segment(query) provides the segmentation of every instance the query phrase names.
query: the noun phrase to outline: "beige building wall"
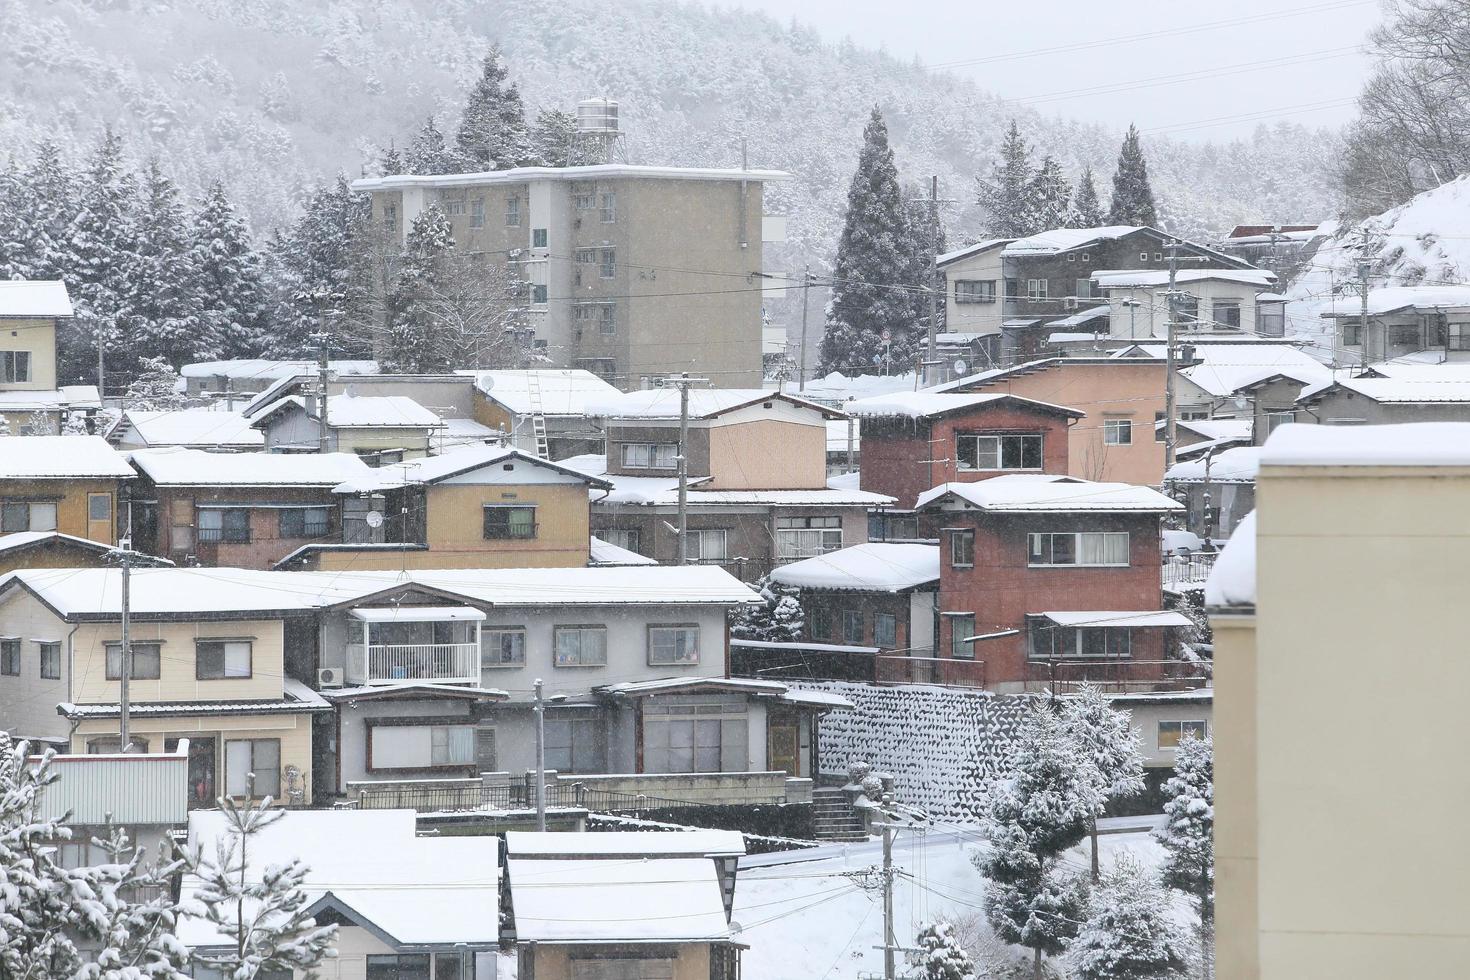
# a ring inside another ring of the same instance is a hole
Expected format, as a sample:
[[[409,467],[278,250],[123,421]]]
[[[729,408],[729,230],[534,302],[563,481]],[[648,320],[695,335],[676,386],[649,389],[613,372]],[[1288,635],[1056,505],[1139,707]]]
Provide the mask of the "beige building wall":
[[[560,483],[485,485],[437,485],[428,488],[427,553],[418,553],[425,558],[432,558],[433,564],[417,567],[570,567],[587,565],[590,549],[590,509],[586,485],[579,481]],[[486,504],[530,505],[536,507],[536,538],[523,540],[485,539],[483,533],[483,509]]]
[[[946,285],[946,310],[945,331],[952,333],[972,333],[999,335],[1004,318],[1004,278],[1002,270],[1002,245],[978,254],[954,261],[943,267]],[[995,301],[988,303],[960,303],[956,301],[957,281],[990,281],[995,283]]]
[[[0,480],[0,504],[7,500],[56,502],[56,530],[64,534],[85,538],[110,545],[116,542],[116,510],[119,479],[69,479],[65,480]],[[98,498],[98,513],[104,519],[90,520],[89,502],[93,496]]]
[[[1258,953],[1256,741],[1256,641],[1254,616],[1245,614],[1211,616],[1215,648],[1213,661],[1215,698],[1214,727],[1215,882],[1217,899],[1216,922],[1216,976],[1252,980],[1260,976]]]
[[[701,490],[767,489],[826,489],[826,425],[772,419],[714,426],[709,429],[709,447],[712,480],[699,486]]]
[[[572,980],[572,951],[577,951],[580,956],[589,955],[589,947],[581,947],[540,943],[534,946],[534,977],[538,980]],[[672,980],[710,980],[709,947],[707,943],[680,943],[668,945],[660,944],[658,951],[667,950],[672,945],[676,952]],[[629,951],[627,946],[614,947],[618,957],[626,957]],[[665,958],[661,954],[650,950],[649,958]]]
[[[191,622],[132,622],[130,635],[133,643],[161,642],[159,678],[155,680],[134,678],[130,682],[130,697],[137,702],[164,701],[193,702],[223,700],[281,699],[283,692],[283,623],[279,620],[231,620]],[[97,623],[80,623],[71,641],[75,678],[71,700],[83,704],[116,703],[120,697],[120,681],[105,679],[105,644],[120,641],[121,629],[119,622]],[[248,678],[197,680],[195,641],[211,638],[250,639],[252,646],[252,675]]]
[[[28,382],[0,383],[0,391],[51,391],[56,389],[56,321],[52,318],[2,318],[0,322],[0,351],[30,352],[30,378]]]

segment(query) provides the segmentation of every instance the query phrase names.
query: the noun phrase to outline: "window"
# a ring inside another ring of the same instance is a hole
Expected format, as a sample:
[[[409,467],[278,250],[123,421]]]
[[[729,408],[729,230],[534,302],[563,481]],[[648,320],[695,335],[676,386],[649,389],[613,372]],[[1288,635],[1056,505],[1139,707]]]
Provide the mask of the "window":
[[[1047,299],[1048,291],[1048,280],[1044,279],[1027,279],[1027,299],[1033,301],[1043,301]]]
[[[882,613],[874,613],[874,631],[873,644],[878,647],[891,650],[897,646],[897,618],[894,614]]]
[[[43,679],[60,679],[61,673],[61,646],[59,642],[38,642],[39,660],[39,676]]]
[[[864,639],[864,614],[862,609],[856,610],[843,610],[841,614],[842,628],[842,641],[847,644],[856,645],[862,644]]]
[[[669,958],[645,959],[620,957],[613,959],[571,959],[571,980],[671,980],[674,976],[674,960]],[[711,946],[711,955],[720,948]]]
[[[996,280],[956,280],[955,285],[955,302],[961,304],[985,304],[994,303],[996,298]]]
[[[488,540],[505,539],[531,539],[536,537],[536,512],[534,506],[492,505],[485,505],[483,509],[483,537]]]
[[[625,468],[640,469],[644,468],[659,469],[677,469],[678,443],[624,443],[622,447],[622,464]]]
[[[959,470],[966,471],[1042,469],[1043,436],[1039,434],[973,435],[959,433],[956,438],[956,452]]]
[[[226,509],[206,508],[198,511],[198,533],[200,542],[248,543],[251,539],[250,531],[249,510],[241,508]]]
[[[691,624],[649,626],[648,653],[648,665],[653,666],[698,664],[699,660],[699,627]]]
[[[1118,446],[1127,446],[1132,444],[1132,419],[1120,418],[1105,418],[1103,424],[1103,441],[1105,445]]]
[[[473,765],[475,756],[475,728],[471,725],[457,725],[455,726],[430,726],[430,759],[432,767],[466,766]]]
[[[1448,323],[1446,345],[1449,350],[1460,351],[1470,350],[1470,323]]]
[[[817,639],[828,639],[832,638],[833,624],[830,610],[823,606],[816,606],[810,610],[811,635]]]
[[[1079,278],[1075,280],[1075,296],[1079,299],[1090,299],[1092,296],[1092,284],[1090,278]]]
[[[1147,262],[1149,259],[1149,253],[1145,251],[1140,253],[1140,262]]]
[[[1035,660],[1074,658],[1120,659],[1131,657],[1131,631],[1125,627],[1060,627],[1038,616],[1031,621],[1029,633],[1029,657]]]
[[[463,768],[475,765],[475,727],[470,724],[429,724],[407,725],[385,723],[370,725],[369,757],[371,771],[392,770],[419,770],[437,768]]]
[[[601,248],[599,252],[599,276],[603,279],[611,279],[615,278],[616,271],[615,248]]]
[[[1186,292],[1178,298],[1175,308],[1181,324],[1187,327],[1198,324],[1199,318],[1199,298]]]
[[[777,517],[776,545],[778,559],[790,559],[814,557],[838,550],[842,547],[842,529],[840,516],[824,517]]]
[[[600,334],[605,335],[614,335],[616,331],[616,306],[609,303],[583,303],[573,306],[573,318],[580,325],[588,326],[595,324]]]
[[[583,188],[574,191],[573,196],[573,205],[576,210],[592,210],[596,205],[596,197],[595,192],[589,189]]]
[[[508,227],[519,227],[521,224],[521,198],[517,195],[511,195],[506,199],[505,224]]]
[[[25,531],[53,531],[57,529],[56,517],[57,506],[54,502],[20,501],[4,501],[0,509],[0,532],[6,533]]]
[[[1390,328],[1390,345],[1398,346],[1416,347],[1420,345],[1420,332],[1418,327],[1414,325],[1395,325]]]
[[[225,776],[225,794],[231,797],[280,797],[280,739],[241,739],[224,742]]]
[[[889,514],[878,512],[870,512],[868,516],[868,541],[886,541],[918,538],[918,524],[916,516],[901,514]]]
[[[526,659],[526,632],[523,626],[483,628],[481,632],[481,666],[485,669],[524,666]]]
[[[1005,296],[1008,298],[1016,298],[1019,294],[1019,280],[1008,278],[1004,280],[1005,288]]]
[[[639,529],[598,529],[594,535],[610,544],[626,550],[641,554],[641,534]]]
[[[600,221],[605,224],[616,223],[617,217],[616,192],[604,192],[599,195],[599,203]]]
[[[477,197],[470,202],[470,227],[475,228],[480,228],[485,226],[485,203],[483,197]]]
[[[1362,328],[1360,322],[1341,321],[1341,327],[1342,345],[1350,347],[1362,345]]]
[[[535,228],[532,232],[532,248],[548,248],[548,229],[544,228]]]
[[[9,383],[22,383],[31,381],[31,353],[27,351],[0,351],[0,382]]]
[[[1164,260],[1164,256],[1162,252],[1154,252],[1154,261],[1158,262],[1162,262]]]
[[[394,204],[384,204],[382,214],[383,222],[386,227],[390,229],[396,229],[398,225],[397,214],[397,206]]]
[[[686,530],[687,540],[686,558],[691,561],[712,562],[724,561],[727,556],[727,532],[723,529]]]
[[[973,530],[957,530],[950,533],[951,561],[951,567],[974,567],[974,554],[975,534]]]
[[[249,678],[252,674],[252,643],[247,640],[197,640],[196,645],[196,678],[201,680],[239,678]]]
[[[463,198],[452,200],[444,200],[444,209],[448,217],[456,217],[463,216],[466,212],[466,202]]]
[[[93,493],[88,495],[88,522],[112,522],[112,495],[108,493]]]
[[[426,954],[398,954],[394,955],[367,955],[366,960],[366,980],[430,980],[430,956]]]
[[[1295,413],[1291,410],[1283,410],[1267,409],[1264,413],[1263,418],[1265,429],[1265,435],[1269,436],[1279,425],[1295,422]]]
[[[545,305],[548,301],[548,287],[544,284],[533,284],[531,287],[531,303],[539,305]]]
[[[1176,749],[1186,734],[1201,740],[1207,737],[1208,725],[1205,720],[1191,720],[1187,721],[1158,721],[1158,748],[1163,749]]]
[[[546,767],[563,773],[599,773],[605,769],[605,741],[600,720],[597,716],[558,715],[564,713],[548,712],[544,723]]]
[[[681,700],[658,703],[644,702],[644,768],[647,773],[664,773],[742,771],[747,767],[749,753],[746,708],[743,702],[695,702]]]
[[[1215,300],[1212,304],[1212,315],[1214,328],[1237,330],[1241,329],[1241,304],[1239,300]]]
[[[1154,414],[1154,434],[1155,442],[1162,443],[1167,441],[1167,428],[1164,423],[1166,414],[1162,411],[1156,411]]]
[[[1256,331],[1259,335],[1277,337],[1284,336],[1285,328],[1285,309],[1283,303],[1258,303],[1256,307]]]
[[[11,676],[19,676],[21,672],[21,640],[17,638],[0,639],[0,674]]]
[[[121,742],[119,736],[109,736],[88,738],[86,742],[86,754],[121,754]],[[131,735],[128,741],[134,753],[147,753],[149,749],[149,742],[148,738]]]
[[[287,508],[279,511],[279,537],[284,538],[313,538],[322,537],[328,534],[330,522],[329,509],[325,507]]]
[[[954,659],[975,659],[974,642],[964,642],[975,635],[975,616],[971,614],[945,616],[948,621],[950,628],[950,656]]]
[[[1029,564],[1045,566],[1064,565],[1103,566],[1129,566],[1129,532],[1067,532],[1062,533],[1033,533],[1029,535]]]
[[[161,645],[157,643],[130,642],[131,664],[130,678],[139,680],[160,679]],[[122,650],[120,642],[110,642],[105,644],[105,676],[107,680],[120,680],[122,668]]]
[[[553,635],[554,663],[557,667],[606,666],[606,627],[601,625],[572,626],[555,626]]]

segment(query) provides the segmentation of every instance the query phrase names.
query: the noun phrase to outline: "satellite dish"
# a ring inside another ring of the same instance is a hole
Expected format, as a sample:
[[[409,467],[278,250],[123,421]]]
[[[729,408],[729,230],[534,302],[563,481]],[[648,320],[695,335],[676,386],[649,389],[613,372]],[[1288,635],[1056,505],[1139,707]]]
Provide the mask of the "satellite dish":
[[[968,365],[964,359],[957,359],[953,365],[953,371],[958,376],[962,376],[966,374],[968,370]]]
[[[737,920],[732,919],[729,924],[729,929],[732,935],[739,936],[743,931],[743,925]]]
[[[478,387],[483,391],[491,391],[495,386],[495,379],[487,373],[482,373],[477,380]]]
[[[375,529],[381,527],[384,522],[384,518],[383,514],[375,510],[367,512],[365,519],[368,526]]]

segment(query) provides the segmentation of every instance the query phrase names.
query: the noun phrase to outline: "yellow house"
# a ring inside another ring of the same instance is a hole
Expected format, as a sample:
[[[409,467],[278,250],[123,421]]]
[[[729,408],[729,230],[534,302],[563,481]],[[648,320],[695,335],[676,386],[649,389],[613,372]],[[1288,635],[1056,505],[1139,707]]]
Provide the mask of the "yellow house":
[[[112,547],[98,542],[53,531],[27,531],[0,535],[0,575],[19,569],[103,567],[116,564],[112,557]],[[174,564],[166,559],[138,555],[134,560],[150,567],[169,566]]]
[[[433,568],[585,567],[590,561],[590,489],[608,489],[606,482],[515,449],[477,445],[442,455],[382,467],[365,476],[346,481],[335,489],[342,502],[342,543],[312,543],[300,547],[275,565],[281,569],[318,569],[389,570]]]
[[[344,394],[330,396],[327,401],[326,451],[351,453],[378,462],[394,462],[427,455],[434,449],[437,434],[446,428],[446,423],[434,412],[405,395],[365,396]],[[266,451],[271,452],[318,452],[321,446],[322,424],[315,396],[290,395],[250,414],[250,426],[263,431]]]
[[[0,450],[0,533],[57,531],[110,545],[116,541],[118,489],[135,475],[125,458],[98,436],[18,436],[6,438]]]
[[[48,391],[56,389],[56,338],[58,322],[73,315],[72,305],[63,281],[0,281],[0,391]]]
[[[1453,753],[1470,739],[1462,692],[1470,685],[1470,661],[1464,656],[1463,589],[1470,567],[1470,527],[1463,514],[1470,493],[1470,423],[1424,423],[1377,426],[1283,425],[1263,447],[1255,513],[1236,529],[1207,586],[1215,644],[1215,825],[1217,912],[1217,976],[1230,979],[1470,977],[1470,935],[1464,893],[1470,857],[1455,844],[1470,806],[1470,782],[1459,776]]]

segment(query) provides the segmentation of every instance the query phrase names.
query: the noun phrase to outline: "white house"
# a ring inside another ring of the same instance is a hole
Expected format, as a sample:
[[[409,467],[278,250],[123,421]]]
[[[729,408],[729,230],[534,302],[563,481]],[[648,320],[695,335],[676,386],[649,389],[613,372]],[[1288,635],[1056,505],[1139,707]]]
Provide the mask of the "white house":
[[[1179,306],[1180,332],[1187,335],[1199,334],[1254,335],[1259,333],[1257,296],[1275,284],[1275,275],[1268,271],[1244,269],[1180,269],[1175,276],[1176,285],[1185,295]],[[1108,326],[1110,337],[1126,339],[1162,338],[1167,336],[1169,273],[1164,269],[1098,271],[1091,276],[1092,281],[1108,300]]]

